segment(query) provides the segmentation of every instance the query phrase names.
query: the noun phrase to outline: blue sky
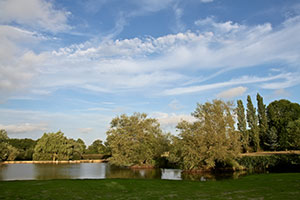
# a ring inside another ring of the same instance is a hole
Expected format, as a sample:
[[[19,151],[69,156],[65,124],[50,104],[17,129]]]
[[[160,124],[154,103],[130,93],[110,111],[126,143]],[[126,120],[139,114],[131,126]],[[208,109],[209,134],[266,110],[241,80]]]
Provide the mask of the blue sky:
[[[253,102],[258,91],[267,103],[283,98],[299,103],[300,76],[300,2],[296,0],[254,0],[250,1],[230,0],[126,0],[92,0],[80,1],[66,0],[62,1],[54,0],[0,0],[0,128],[6,129],[10,137],[23,138],[27,137],[37,139],[45,132],[63,131],[67,137],[82,138],[88,144],[97,139],[105,140],[108,127],[112,118],[124,113],[145,112],[151,116],[158,118],[164,130],[174,132],[174,128],[181,119],[193,120],[190,114],[195,108],[197,102],[202,103],[217,98],[232,101],[242,99],[245,103],[247,94],[252,96]]]

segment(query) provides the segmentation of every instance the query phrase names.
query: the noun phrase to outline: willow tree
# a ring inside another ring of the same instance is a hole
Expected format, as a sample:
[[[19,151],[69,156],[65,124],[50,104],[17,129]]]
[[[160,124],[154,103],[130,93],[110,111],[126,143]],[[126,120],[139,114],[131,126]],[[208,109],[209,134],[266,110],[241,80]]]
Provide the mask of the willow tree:
[[[163,133],[157,120],[152,118],[147,118],[147,115],[143,113],[136,113],[131,116],[128,116],[124,114],[116,118],[112,119],[110,128],[107,132],[107,143],[108,147],[111,151],[112,156],[109,161],[113,164],[121,166],[148,165],[153,166],[156,164],[156,160],[160,158],[162,154],[166,151],[166,147],[168,146],[168,141],[166,137]]]
[[[54,133],[44,133],[44,134],[38,141],[35,147],[33,156],[33,160],[54,160],[52,161],[61,160],[71,160],[74,153],[74,147],[75,149],[74,141],[71,141],[66,138],[63,133],[59,131],[60,132]]]
[[[250,133],[250,140],[254,151],[259,151],[260,147],[259,129],[258,124],[258,118],[256,114],[256,110],[255,107],[254,107],[250,96],[248,94],[247,99],[247,119],[248,125],[250,129],[249,131]]]
[[[268,123],[266,111],[266,106],[263,102],[263,97],[258,94],[260,93],[257,93],[257,105],[258,119],[259,133],[260,143],[261,147],[262,147],[266,148],[267,146],[265,144],[268,137]]]
[[[4,129],[1,129],[0,132],[0,161],[12,160],[16,160],[15,159],[19,153],[17,149],[6,142],[9,140],[9,136],[8,138],[7,133]]]
[[[237,117],[238,122],[237,123],[238,130],[240,131],[241,135],[241,140],[244,152],[248,152],[249,150],[249,132],[247,130],[247,126],[246,122],[245,111],[242,100],[238,100],[237,103],[237,107],[236,111]]]
[[[235,123],[233,115],[233,109],[232,104],[228,102],[226,103],[220,100],[215,100],[212,102],[207,102],[204,104],[198,104],[196,110],[191,114],[198,120],[192,123],[185,121],[180,122],[177,126],[180,132],[179,138],[176,138],[177,147],[176,156],[181,158],[178,159],[183,169],[191,170],[204,169],[212,169],[219,165],[237,167],[238,165],[235,159],[239,154],[241,149],[240,138],[240,134],[235,129],[234,125]],[[173,158],[172,154],[170,157]]]

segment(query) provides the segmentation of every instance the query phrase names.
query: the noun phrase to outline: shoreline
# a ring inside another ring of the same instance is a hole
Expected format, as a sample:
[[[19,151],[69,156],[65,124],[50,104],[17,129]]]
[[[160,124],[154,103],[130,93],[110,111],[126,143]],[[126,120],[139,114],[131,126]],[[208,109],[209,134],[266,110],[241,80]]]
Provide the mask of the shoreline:
[[[0,162],[0,166],[2,164],[68,164],[85,163],[103,163],[108,161],[105,159],[98,159],[96,160],[77,160],[61,161],[8,161]]]

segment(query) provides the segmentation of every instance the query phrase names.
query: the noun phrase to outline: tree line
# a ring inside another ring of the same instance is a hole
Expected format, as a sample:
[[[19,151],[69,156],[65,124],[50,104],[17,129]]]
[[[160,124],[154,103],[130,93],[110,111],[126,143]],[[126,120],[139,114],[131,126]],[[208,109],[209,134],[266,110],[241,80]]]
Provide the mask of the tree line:
[[[80,138],[76,140],[65,137],[62,132],[52,133],[46,133],[36,141],[29,139],[9,139],[5,131],[1,130],[0,139],[1,160],[12,160],[17,158],[22,159],[45,160],[72,160],[81,159],[83,154],[98,154],[109,155],[109,162],[115,165],[132,167],[137,166],[152,167],[167,163],[187,170],[210,169],[222,167],[240,168],[237,159],[242,152],[289,150],[300,149],[300,105],[283,99],[274,101],[267,106],[263,103],[263,97],[257,94],[257,109],[253,104],[250,96],[247,97],[246,110],[242,101],[238,99],[236,108],[232,102],[225,102],[221,100],[215,100],[202,104],[198,103],[195,110],[191,115],[196,119],[194,122],[182,121],[177,124],[178,136],[163,132],[157,119],[148,117],[146,113],[135,113],[130,116],[124,114],[113,118],[107,131],[107,137],[104,145],[100,139],[95,141],[88,148]]]
[[[0,130],[0,161],[4,161],[23,160],[54,160],[52,161],[61,160],[77,160],[82,159],[83,155],[88,154],[94,154],[102,156],[106,154],[106,148],[100,139],[95,140],[91,145],[87,147],[82,139],[78,138],[77,140],[70,138],[65,137],[63,132],[59,131],[55,133],[44,133],[42,137],[37,140],[30,139],[26,138],[24,139],[8,138],[6,130]]]

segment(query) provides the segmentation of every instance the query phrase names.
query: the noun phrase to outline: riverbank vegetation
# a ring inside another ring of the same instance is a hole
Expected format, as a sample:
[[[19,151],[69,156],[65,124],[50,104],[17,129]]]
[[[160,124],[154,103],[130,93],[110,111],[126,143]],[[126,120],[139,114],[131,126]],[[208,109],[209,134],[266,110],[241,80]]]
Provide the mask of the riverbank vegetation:
[[[148,117],[145,113],[135,113],[130,116],[124,114],[113,119],[107,132],[107,138],[105,144],[100,140],[95,140],[88,148],[80,138],[76,140],[65,137],[62,132],[52,133],[46,133],[36,141],[29,139],[9,139],[5,130],[1,130],[0,137],[0,157],[1,161],[10,160],[75,160],[92,157],[105,157],[113,164],[120,166],[135,167],[164,167],[168,166],[179,167],[185,170],[210,170],[221,168],[236,170],[253,167],[246,163],[250,160],[259,158],[245,158],[240,155],[254,152],[300,150],[300,105],[286,100],[273,101],[267,107],[263,101],[263,97],[257,94],[257,109],[254,105],[250,96],[247,97],[246,110],[242,100],[237,100],[237,107],[234,107],[233,103],[220,100],[198,104],[192,115],[196,119],[192,122],[182,121],[177,125],[178,135],[173,135],[163,132],[157,119]],[[262,158],[261,160],[277,160],[276,164],[281,157]],[[296,157],[290,157],[295,159],[296,165],[300,164]],[[257,166],[265,166],[260,164]],[[273,164],[265,164],[269,166]]]
[[[60,180],[26,181],[10,181],[0,182],[0,199],[273,199],[298,199],[300,194],[300,173],[276,173],[274,174],[263,174],[246,176],[235,180],[209,181],[204,182],[196,181],[176,181],[148,179],[114,179],[92,180]]]

